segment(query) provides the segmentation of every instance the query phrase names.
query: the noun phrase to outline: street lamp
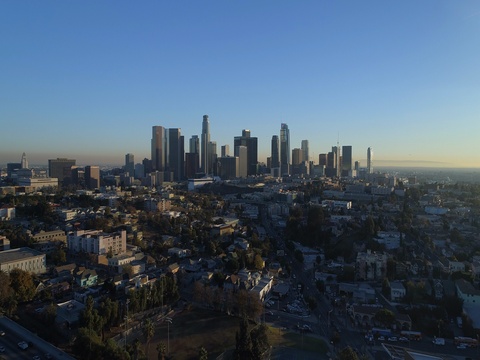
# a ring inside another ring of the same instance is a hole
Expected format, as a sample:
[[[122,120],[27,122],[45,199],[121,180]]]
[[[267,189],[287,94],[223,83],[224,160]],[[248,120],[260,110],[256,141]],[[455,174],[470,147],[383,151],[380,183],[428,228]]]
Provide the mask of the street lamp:
[[[166,317],[165,319],[167,323],[167,354],[170,355],[169,346],[169,325],[172,323],[172,319],[170,317]]]

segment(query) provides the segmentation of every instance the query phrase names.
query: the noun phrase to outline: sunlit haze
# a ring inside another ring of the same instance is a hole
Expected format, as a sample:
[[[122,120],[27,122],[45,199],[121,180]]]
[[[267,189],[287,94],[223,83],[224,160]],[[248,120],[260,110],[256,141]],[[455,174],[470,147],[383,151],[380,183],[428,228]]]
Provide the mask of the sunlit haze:
[[[23,152],[27,153],[30,164],[46,164],[49,158],[66,157],[76,159],[78,164],[122,164],[126,153],[135,154],[135,163],[150,157],[150,143],[153,125],[182,129],[188,152],[188,138],[201,133],[202,115],[209,114],[211,140],[233,147],[233,138],[247,128],[258,138],[259,160],[264,162],[270,154],[271,136],[279,134],[281,122],[289,125],[291,148],[299,148],[303,139],[309,139],[311,160],[318,162],[318,154],[330,151],[336,144],[353,146],[353,160],[359,160],[365,167],[367,147],[373,147],[376,165],[480,168],[480,45],[480,3],[476,1],[283,1],[67,1],[1,1],[0,6],[0,121],[0,164],[19,162]]]

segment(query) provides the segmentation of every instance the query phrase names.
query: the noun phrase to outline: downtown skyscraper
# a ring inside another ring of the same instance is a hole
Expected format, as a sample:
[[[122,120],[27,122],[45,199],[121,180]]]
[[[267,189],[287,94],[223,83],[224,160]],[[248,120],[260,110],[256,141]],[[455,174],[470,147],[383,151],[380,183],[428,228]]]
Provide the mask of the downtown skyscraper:
[[[373,149],[372,147],[368,147],[367,152],[367,172],[368,174],[372,174],[373,172]]]
[[[342,159],[341,164],[342,168],[341,172],[341,176],[349,176],[351,175],[352,167],[352,146],[342,146]]]
[[[173,181],[178,181],[183,180],[184,176],[185,166],[184,136],[181,135],[181,129],[177,128],[169,128],[168,131],[168,141],[167,139],[168,147],[167,165],[168,170],[173,176]]]
[[[288,125],[282,122],[280,132],[280,159],[281,175],[288,174],[290,173],[290,135]]]
[[[152,168],[153,171],[158,171],[162,172],[165,171],[166,165],[166,159],[167,147],[166,149],[167,142],[166,129],[162,126],[153,126],[152,129],[151,152]]]
[[[251,137],[251,133],[250,130],[244,129],[242,132],[242,136],[238,136],[234,138],[234,156],[240,156],[238,149],[241,145],[246,147],[246,157],[245,162],[247,169],[247,175],[257,175],[258,155],[258,139],[255,137]],[[240,163],[242,164],[242,159],[240,159]]]
[[[202,124],[201,143],[201,169],[205,174],[209,173],[211,169],[211,165],[209,162],[211,156],[209,154],[210,132],[210,128],[209,119],[208,115],[204,115]]]

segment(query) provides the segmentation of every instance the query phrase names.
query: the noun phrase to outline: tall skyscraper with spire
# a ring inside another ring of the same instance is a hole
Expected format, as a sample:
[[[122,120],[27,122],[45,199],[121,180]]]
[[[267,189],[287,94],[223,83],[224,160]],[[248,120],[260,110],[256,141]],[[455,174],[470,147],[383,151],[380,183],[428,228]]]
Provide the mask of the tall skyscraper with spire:
[[[290,173],[290,135],[288,125],[282,122],[280,132],[280,159],[281,175],[288,174]]]
[[[202,124],[201,145],[201,168],[204,173],[208,174],[211,167],[209,163],[211,156],[209,153],[210,133],[210,128],[209,119],[208,115],[204,115]]]
[[[372,174],[373,172],[373,151],[372,147],[368,147],[367,152],[367,172],[368,174]]]

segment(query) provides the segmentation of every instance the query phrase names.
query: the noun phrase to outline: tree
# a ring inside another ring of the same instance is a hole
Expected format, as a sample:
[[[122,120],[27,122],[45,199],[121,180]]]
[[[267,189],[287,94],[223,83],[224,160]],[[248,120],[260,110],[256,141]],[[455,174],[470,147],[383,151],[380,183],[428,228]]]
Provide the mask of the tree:
[[[244,317],[240,320],[239,329],[236,333],[236,347],[233,356],[234,360],[252,359],[252,349],[251,351],[252,343],[251,338],[248,329],[248,321],[246,317]]]
[[[387,299],[388,297],[389,299],[391,290],[390,283],[388,280],[388,278],[385,278],[382,283],[382,293]]]
[[[67,262],[66,261],[66,254],[64,250],[60,248],[56,248],[52,254],[52,260],[54,263],[56,265]]]
[[[0,270],[0,308],[3,308],[10,296],[13,294],[12,289],[10,286],[10,278],[8,274],[3,271]]]
[[[258,270],[262,270],[264,266],[264,261],[260,255],[261,254],[256,254],[254,260],[255,269]]]
[[[35,292],[35,285],[33,280],[33,276],[28,272],[17,268],[18,269],[13,269],[10,273],[10,285],[14,292],[15,292],[16,298],[19,302],[24,302],[33,299]]]
[[[358,356],[350,346],[347,346],[347,347],[343,349],[338,353],[337,360],[359,360]]]
[[[237,259],[233,258],[232,258],[228,260],[225,266],[226,270],[230,273],[237,273],[239,269],[239,263]]]
[[[375,320],[379,322],[385,326],[388,326],[392,324],[395,320],[395,314],[391,311],[387,309],[381,309],[374,315]]]
[[[155,328],[154,324],[150,318],[148,318],[145,322],[143,328],[143,334],[146,340],[146,355],[148,359],[149,351],[149,345],[150,341],[153,337],[155,332]]]
[[[166,344],[164,342],[160,342],[159,344],[158,342],[156,349],[158,353],[158,360],[163,360],[165,359],[166,351]]]
[[[208,360],[208,353],[206,349],[202,346],[199,351],[198,359],[201,360]]]
[[[304,256],[302,252],[298,249],[296,249],[294,253],[295,258],[298,262],[303,263],[304,261]]]
[[[57,306],[52,302],[51,304],[46,307],[42,314],[44,320],[47,325],[54,325],[56,319],[57,313]]]
[[[252,330],[250,335],[252,342],[252,358],[259,360],[263,358],[263,354],[270,348],[270,344],[268,339],[267,328],[266,324],[261,324]]]

